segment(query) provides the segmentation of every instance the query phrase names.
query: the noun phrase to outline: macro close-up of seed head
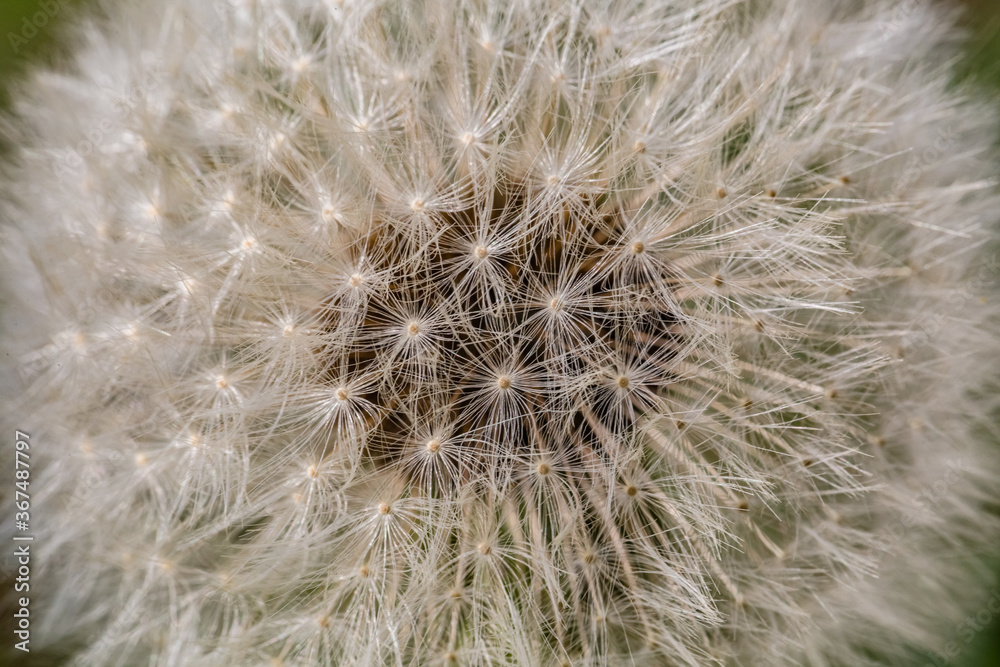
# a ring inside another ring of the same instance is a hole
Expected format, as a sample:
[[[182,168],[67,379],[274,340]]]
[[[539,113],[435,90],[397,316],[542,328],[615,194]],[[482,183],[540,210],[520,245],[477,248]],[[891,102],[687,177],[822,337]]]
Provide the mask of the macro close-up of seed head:
[[[926,1],[618,0],[121,0],[80,15],[66,62],[25,76],[0,129],[11,149],[0,190],[4,427],[30,439],[33,649],[55,651],[70,665],[241,666],[902,666],[943,649],[966,614],[990,603],[989,556],[1000,535],[998,228],[997,112],[953,77],[959,36],[947,11]],[[25,531],[11,513],[0,520],[4,540]],[[14,471],[13,446],[0,459]]]

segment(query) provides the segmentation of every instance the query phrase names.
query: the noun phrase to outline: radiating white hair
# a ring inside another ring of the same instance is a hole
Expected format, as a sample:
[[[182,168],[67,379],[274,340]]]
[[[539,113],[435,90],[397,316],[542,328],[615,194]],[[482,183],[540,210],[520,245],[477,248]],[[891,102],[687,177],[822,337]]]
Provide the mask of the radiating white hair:
[[[74,33],[79,41],[73,63],[29,78],[4,135],[18,147],[3,188],[3,360],[9,377],[5,426],[30,432],[37,641],[73,648],[77,665],[676,665],[888,665],[941,646],[983,589],[982,555],[998,536],[998,294],[995,114],[952,82],[954,32],[923,0],[868,2],[693,0],[152,0],[118,4]],[[14,468],[12,447],[2,448],[3,470]]]

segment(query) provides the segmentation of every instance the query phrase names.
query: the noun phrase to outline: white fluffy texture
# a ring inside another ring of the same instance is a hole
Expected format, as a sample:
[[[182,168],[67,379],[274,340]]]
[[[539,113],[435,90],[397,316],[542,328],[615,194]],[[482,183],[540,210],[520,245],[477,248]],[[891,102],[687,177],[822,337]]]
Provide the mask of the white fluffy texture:
[[[997,266],[989,254],[1000,208],[986,151],[994,138],[994,116],[948,88],[949,27],[921,2],[675,0],[421,0],[178,0],[121,6],[83,32],[73,68],[32,78],[7,136],[21,146],[4,204],[4,355],[22,381],[6,424],[31,432],[38,599],[45,612],[34,638],[78,648],[77,665],[892,665],[919,647],[931,648],[976,597],[978,553],[996,537],[997,457],[986,436],[995,414]]]

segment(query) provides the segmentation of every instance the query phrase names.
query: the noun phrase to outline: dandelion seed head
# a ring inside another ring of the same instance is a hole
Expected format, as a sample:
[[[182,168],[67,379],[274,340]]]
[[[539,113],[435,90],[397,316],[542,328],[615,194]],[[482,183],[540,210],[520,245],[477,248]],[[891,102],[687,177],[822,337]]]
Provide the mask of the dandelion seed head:
[[[762,665],[897,664],[911,647],[931,647],[973,607],[981,585],[978,557],[1000,533],[994,512],[999,465],[984,436],[996,423],[999,306],[986,290],[996,282],[997,192],[992,182],[996,113],[951,83],[951,29],[926,2],[728,1],[275,0],[236,2],[137,0],[81,29],[73,67],[33,75],[3,133],[17,149],[2,195],[5,394],[32,435],[32,478],[42,485],[38,565],[47,574],[38,612],[55,640],[79,637],[80,664],[496,665]]]

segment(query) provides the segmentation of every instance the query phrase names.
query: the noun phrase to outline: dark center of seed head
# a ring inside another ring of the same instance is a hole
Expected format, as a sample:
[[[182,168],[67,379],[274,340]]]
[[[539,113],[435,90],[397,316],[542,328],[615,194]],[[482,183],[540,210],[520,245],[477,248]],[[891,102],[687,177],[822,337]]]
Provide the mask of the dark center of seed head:
[[[480,207],[442,214],[430,212],[422,199],[411,202],[415,214],[434,223],[434,240],[410,238],[387,220],[379,223],[352,248],[358,269],[346,280],[353,289],[363,286],[362,275],[386,277],[362,299],[343,296],[326,301],[326,329],[334,341],[327,352],[329,380],[339,400],[348,400],[347,384],[367,388],[353,393],[353,399],[374,406],[354,428],[363,429],[367,456],[377,465],[395,465],[413,445],[435,455],[441,449],[441,440],[427,437],[426,431],[444,432],[466,452],[481,451],[481,473],[496,465],[498,454],[562,455],[568,463],[581,463],[587,452],[610,455],[628,441],[636,418],[650,407],[638,397],[654,395],[673,379],[668,365],[678,345],[677,317],[657,295],[670,278],[637,267],[654,256],[645,242],[633,240],[624,215],[598,198],[525,225],[525,217],[539,213],[524,191],[496,191],[487,221]],[[644,369],[642,383],[616,373],[612,392],[589,386],[582,378],[597,377],[621,365]],[[434,337],[402,354],[392,342],[393,330],[411,339],[424,334],[423,321],[434,321]],[[488,249],[493,238],[506,241],[500,251]],[[547,476],[550,466],[540,463],[536,472]],[[484,389],[490,376],[495,393]]]

